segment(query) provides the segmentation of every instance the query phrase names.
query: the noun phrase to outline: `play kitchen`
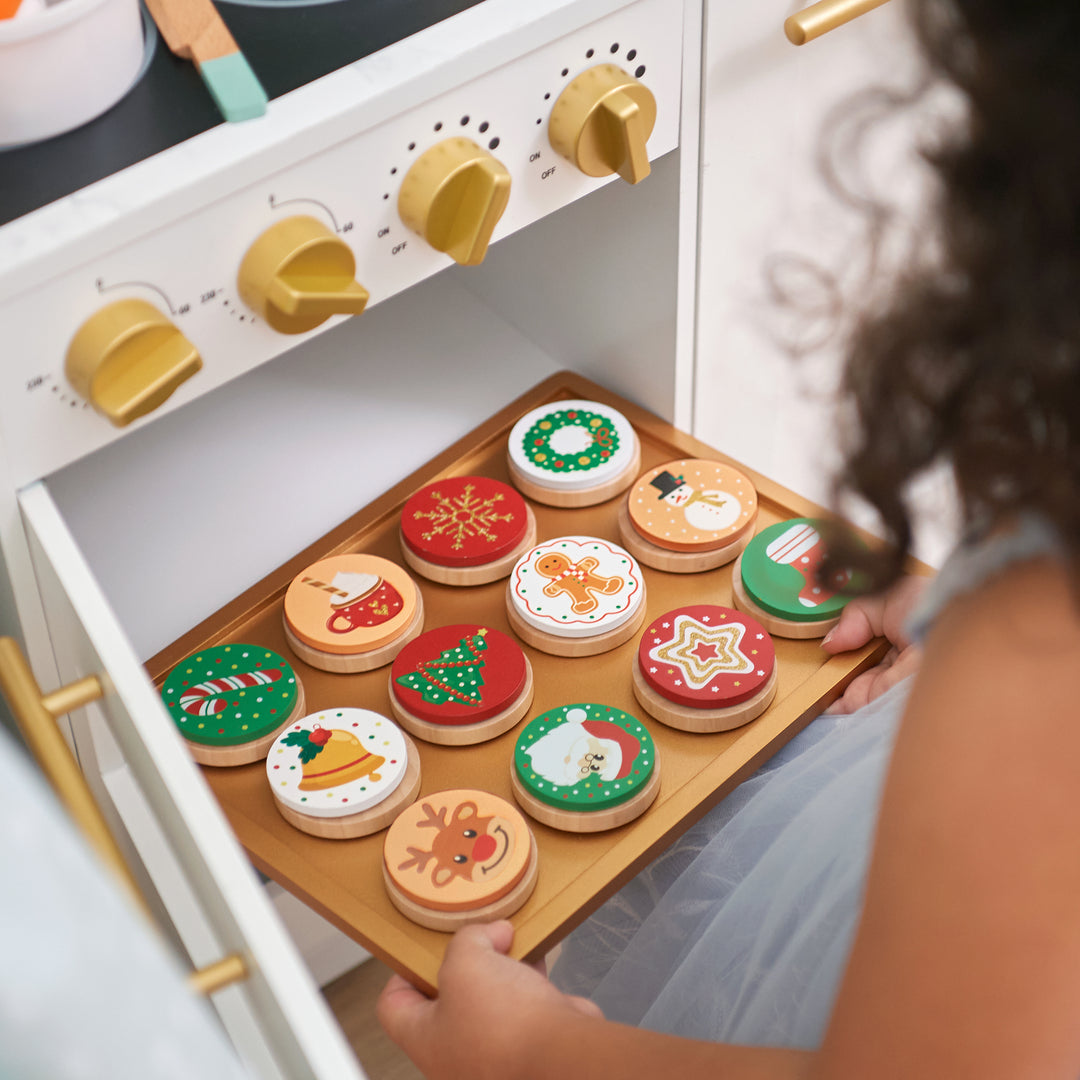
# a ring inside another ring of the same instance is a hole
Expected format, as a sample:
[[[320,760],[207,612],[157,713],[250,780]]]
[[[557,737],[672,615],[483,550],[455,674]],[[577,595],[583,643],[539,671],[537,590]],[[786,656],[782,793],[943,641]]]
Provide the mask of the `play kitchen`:
[[[432,985],[448,925],[417,920],[381,878],[379,836],[304,825],[310,807],[276,808],[262,760],[192,761],[161,690],[184,657],[249,639],[289,661],[305,691],[286,719],[340,707],[393,716],[386,663],[342,666],[338,638],[289,620],[287,590],[304,570],[345,556],[389,562],[410,621],[400,646],[443,625],[477,624],[434,650],[437,658],[524,647],[529,660],[482,745],[430,737],[434,722],[397,701],[413,731],[408,791],[485,790],[510,802],[514,725],[603,689],[627,715],[637,712],[629,658],[646,620],[694,599],[707,573],[721,605],[731,602],[731,560],[670,557],[671,548],[627,534],[642,564],[639,607],[609,648],[555,647],[536,612],[506,606],[507,575],[530,546],[567,534],[620,550],[620,496],[650,469],[666,496],[681,486],[663,465],[725,455],[689,434],[695,409],[703,21],[701,0],[582,0],[289,4],[220,4],[224,37],[209,6],[155,0],[137,20],[140,55],[89,112],[28,121],[0,108],[0,258],[0,629],[21,643],[3,648],[3,686],[14,713],[60,725],[149,906],[170,922],[241,1052],[266,1076],[355,1076],[357,1067],[247,860],[344,932],[423,984]],[[519,867],[516,955],[539,956],[636,867],[781,744],[873,653],[825,665],[798,633],[776,647],[776,674],[761,687],[762,718],[736,732],[657,723],[648,801],[594,835],[533,822],[536,841]],[[402,510],[409,498],[444,479],[474,476],[508,485],[533,521],[502,554],[496,578],[401,545]],[[506,450],[514,426],[534,412],[566,413],[565,402],[623,417],[622,442],[638,449],[598,499],[549,494]],[[0,79],[16,48],[45,45],[45,25],[114,2],[23,0],[0,14]],[[795,494],[748,470],[759,530],[815,509]],[[316,724],[298,751],[304,761],[347,754]],[[418,819],[421,837],[476,801],[465,796]],[[826,4],[835,23],[875,4]],[[86,103],[74,65],[60,98]],[[339,582],[342,597],[371,571],[367,565]],[[584,540],[577,563],[591,567],[598,557]]]

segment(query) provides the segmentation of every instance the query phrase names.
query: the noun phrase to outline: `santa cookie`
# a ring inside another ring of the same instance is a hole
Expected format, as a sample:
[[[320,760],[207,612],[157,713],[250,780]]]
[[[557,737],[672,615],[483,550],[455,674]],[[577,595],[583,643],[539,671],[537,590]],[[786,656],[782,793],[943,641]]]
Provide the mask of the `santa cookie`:
[[[532,671],[526,655],[513,639],[491,628],[475,624],[460,624],[441,627],[427,632],[406,646],[393,662],[389,683],[391,706],[398,722],[410,733],[429,742],[446,745],[469,745],[492,739],[513,727],[526,714],[533,695]]]
[[[412,921],[435,930],[452,931],[468,923],[508,917],[525,903],[536,884],[538,859],[536,843],[525,819],[514,806],[492,794],[474,789],[437,792],[406,808],[393,823],[385,838],[383,866],[385,887],[393,905]]]
[[[557,401],[533,410],[520,419],[511,430],[508,442],[509,471],[512,481],[525,495],[539,502],[560,507],[576,507],[592,505],[613,497],[631,484],[640,466],[640,443],[632,425],[621,413],[609,406],[589,400]]]
[[[627,549],[646,565],[669,572],[697,572],[714,568],[733,560],[749,541],[757,514],[757,497],[752,482],[739,471],[718,461],[686,459],[667,463],[645,472],[633,485],[619,511],[620,536]]]
[[[482,476],[446,477],[426,485],[406,501],[401,514],[401,541],[403,556],[410,567],[428,579],[447,585],[476,585],[491,582],[507,576],[517,559],[536,542],[536,525],[533,513],[519,493],[507,484]]]
[[[659,790],[659,767],[655,745],[646,727],[632,715],[607,705],[581,703],[561,706],[537,717],[524,728],[516,740],[511,775],[514,796],[529,815],[550,826],[572,832],[594,832],[616,827],[641,816],[654,800]]]
[[[812,519],[797,518],[775,524],[756,535],[736,561],[732,584],[736,607],[754,616],[774,635],[793,638],[823,637],[836,623],[851,595],[846,591],[852,576],[850,571],[840,571],[828,582],[818,582],[818,570],[826,553],[817,522]]]
[[[229,766],[249,763],[262,759],[282,728],[304,711],[303,687],[290,664],[277,653],[262,646],[233,643],[206,649],[185,659],[172,670],[161,688],[162,699],[185,739],[194,759],[204,765]]]
[[[645,617],[645,583],[640,566],[628,552],[614,543],[598,538],[569,536],[548,541],[531,549],[515,566],[507,586],[507,603],[510,626],[526,643],[553,655],[572,656],[594,655],[616,647],[634,636]]]
[[[726,730],[745,724],[765,711],[775,696],[777,684],[775,653],[769,633],[755,619],[730,608],[714,605],[689,605],[668,612],[648,624],[634,658],[633,681],[635,696],[650,715],[670,726],[691,732],[713,732]]]
[[[342,840],[366,835],[386,827],[403,808],[415,799],[420,786],[420,763],[416,746],[390,719],[372,711],[355,708],[339,708],[312,714],[288,726],[272,746],[266,760],[267,779],[279,812],[290,824],[311,835]]]
[[[423,610],[421,594],[407,573],[391,561],[367,554],[348,554],[329,557],[308,567],[292,581],[285,594],[283,612],[286,637],[293,652],[312,666],[336,673],[363,672],[389,663],[405,644],[422,632]]]

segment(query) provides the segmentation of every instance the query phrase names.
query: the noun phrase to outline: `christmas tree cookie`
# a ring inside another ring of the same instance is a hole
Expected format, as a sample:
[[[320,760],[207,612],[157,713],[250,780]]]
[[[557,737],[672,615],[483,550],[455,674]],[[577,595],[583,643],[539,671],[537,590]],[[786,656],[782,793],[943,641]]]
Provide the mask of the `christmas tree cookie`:
[[[613,497],[631,484],[640,467],[640,444],[636,433],[626,417],[610,406],[590,401],[573,400],[555,402],[530,411],[513,426],[508,441],[508,458],[511,480],[527,497],[549,505],[567,508],[593,505]]]
[[[285,593],[283,611],[286,639],[296,655],[314,667],[337,673],[360,673],[390,663],[403,646],[420,634],[423,624],[422,595],[405,570],[388,560],[368,554],[344,554],[330,557],[311,565],[295,577]]]
[[[817,521],[807,518],[797,518],[775,524],[757,534],[736,561],[732,580],[734,601],[738,608],[754,616],[774,635],[802,639],[824,636],[836,623],[851,595],[847,590],[852,578],[851,571],[840,571],[828,582],[818,582],[818,570],[826,552]]]
[[[385,886],[392,903],[409,919],[428,928],[450,932],[465,924],[508,917],[525,903],[536,885],[538,858],[536,843],[526,820],[514,806],[489,792],[461,789],[434,793],[404,810],[391,826],[385,838],[383,864]]]
[[[398,723],[412,734],[427,741],[444,745],[469,745],[492,739],[510,729],[525,715],[532,700],[533,684],[531,667],[522,649],[509,636],[476,623],[445,626],[426,632],[403,649],[393,663],[389,683],[391,706]]]
[[[603,704],[582,703],[560,706],[533,719],[517,736],[511,770],[513,794],[524,810],[536,820],[562,830],[581,833],[601,831],[622,825],[646,812],[659,791],[660,776],[656,745],[644,724],[629,713]]]
[[[507,609],[511,627],[527,644],[551,654],[565,656],[587,656],[607,651],[632,638],[645,618],[645,582],[640,566],[627,551],[606,539],[572,536],[553,539],[533,548],[517,562],[507,585]]]
[[[356,708],[339,708],[312,714],[288,726],[275,741],[266,759],[267,779],[278,810],[288,823],[309,834],[334,840],[365,836],[386,827],[402,809],[414,800],[420,788],[420,759],[414,743],[390,719],[372,711]]]
[[[205,649],[186,658],[171,671],[161,688],[162,698],[196,761],[206,765],[225,766],[245,764],[262,759],[282,728],[304,712],[303,688],[292,666],[278,653],[261,646],[232,643]]]
[[[757,496],[752,482],[735,468],[719,462],[699,459],[683,459],[652,468],[637,479],[619,510],[619,534],[626,548],[644,564],[667,572],[692,573],[715,568],[736,558],[751,538],[757,513]]]
[[[506,483],[483,476],[446,477],[426,485],[406,501],[401,514],[401,542],[403,555],[410,568],[428,579],[447,585],[480,585],[506,577],[519,557],[537,541],[535,516],[520,494]]]
[[[635,695],[646,712],[669,726],[692,732],[718,732],[746,724],[766,710],[776,694],[777,678],[774,647],[766,629],[753,618],[728,607],[701,604],[677,608],[648,623],[634,658],[633,681]]]

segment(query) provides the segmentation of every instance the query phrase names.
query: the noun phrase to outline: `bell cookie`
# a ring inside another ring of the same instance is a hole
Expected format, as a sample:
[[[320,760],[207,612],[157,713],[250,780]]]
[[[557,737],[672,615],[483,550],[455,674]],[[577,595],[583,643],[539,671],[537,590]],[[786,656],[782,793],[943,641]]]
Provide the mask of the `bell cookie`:
[[[507,608],[512,629],[529,644],[548,653],[567,656],[592,655],[618,646],[635,634],[645,616],[645,582],[640,566],[626,550],[609,541],[593,537],[566,536],[547,541],[531,549],[515,566],[507,586]]]
[[[643,634],[634,661],[634,694],[649,714],[668,725],[683,730],[701,732],[723,731],[745,724],[765,711],[775,695],[777,682],[775,650],[767,630],[753,618],[728,607],[701,604],[676,608],[651,621]]]
[[[399,724],[412,734],[427,741],[447,745],[469,745],[497,737],[524,717],[532,698],[533,685],[531,667],[522,649],[508,635],[478,624],[455,624],[428,631],[407,645],[393,662],[389,683],[391,706]]]
[[[193,758],[201,764],[219,766],[246,764],[263,758],[281,729],[304,710],[303,688],[292,666],[275,651],[252,644],[232,643],[208,648],[186,658],[171,671],[161,687],[162,700],[187,743]]]
[[[826,552],[817,521],[810,518],[797,518],[774,524],[756,535],[739,557],[733,572],[733,593],[736,606],[754,616],[774,635],[795,638],[823,637],[835,624],[851,596],[846,590],[852,579],[851,571],[839,571],[830,582],[818,583],[817,573]]]
[[[720,462],[698,459],[683,459],[658,466],[641,475],[631,488],[619,515],[620,537],[629,550],[646,565],[670,572],[695,572],[712,569],[734,559],[750,539],[758,508],[756,491],[751,481],[736,469]]]
[[[592,505],[612,497],[632,483],[640,465],[640,442],[630,422],[618,410],[598,402],[572,400],[554,402],[530,411],[515,424],[508,439],[508,459],[511,481],[528,497],[548,505],[571,507]]]
[[[422,632],[423,612],[421,593],[405,570],[389,560],[366,554],[343,554],[317,561],[295,577],[285,593],[283,611],[286,637],[292,650],[308,663],[323,670],[349,673],[367,671],[390,662],[405,644]]]
[[[367,835],[387,826],[401,809],[414,799],[420,783],[418,751],[391,719],[366,709],[342,707],[312,714],[288,726],[272,745],[266,761],[267,778],[279,812],[292,825],[313,835],[341,839]]]
[[[510,776],[515,797],[529,815],[553,827],[573,832],[593,832],[619,826],[639,816],[653,803],[659,788],[659,766],[655,744],[645,725],[633,715],[605,704],[579,703],[560,706],[532,719],[516,737]]]
[[[409,919],[432,929],[450,931],[465,924],[510,916],[527,900],[536,884],[538,858],[535,840],[522,813],[505,800],[485,791],[461,789],[434,793],[408,807],[393,821],[384,841],[383,865],[385,886],[392,903]]]
[[[427,484],[406,501],[401,513],[401,542],[403,555],[410,567],[425,577],[443,584],[466,585],[483,584],[507,575],[518,557],[536,542],[536,518],[520,493],[505,483],[483,476],[449,477]]]

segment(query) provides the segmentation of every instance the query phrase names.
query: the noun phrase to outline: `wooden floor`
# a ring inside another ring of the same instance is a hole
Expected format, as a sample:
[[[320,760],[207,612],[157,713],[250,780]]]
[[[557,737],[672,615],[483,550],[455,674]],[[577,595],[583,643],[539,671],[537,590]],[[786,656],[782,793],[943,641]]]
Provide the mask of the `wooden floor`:
[[[375,1017],[375,1002],[391,973],[389,969],[373,957],[324,987],[323,993],[370,1080],[420,1080],[422,1074],[389,1039],[382,1030]]]

